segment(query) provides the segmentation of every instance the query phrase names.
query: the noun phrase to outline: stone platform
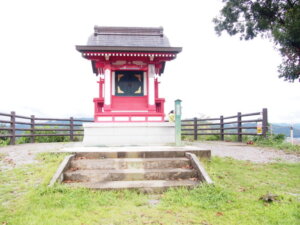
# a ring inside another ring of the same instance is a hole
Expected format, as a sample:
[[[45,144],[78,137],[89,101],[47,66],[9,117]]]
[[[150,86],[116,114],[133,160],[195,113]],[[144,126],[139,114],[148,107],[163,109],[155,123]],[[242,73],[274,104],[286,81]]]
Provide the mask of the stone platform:
[[[84,133],[83,146],[104,146],[139,145],[161,145],[175,143],[175,124],[168,122],[141,122],[131,123],[125,122],[113,123],[108,122],[104,123],[83,123]]]

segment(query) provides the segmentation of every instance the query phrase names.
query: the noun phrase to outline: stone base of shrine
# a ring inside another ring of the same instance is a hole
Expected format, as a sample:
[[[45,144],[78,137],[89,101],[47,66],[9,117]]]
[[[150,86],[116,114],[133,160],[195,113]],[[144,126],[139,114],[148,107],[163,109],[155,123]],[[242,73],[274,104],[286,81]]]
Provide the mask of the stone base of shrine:
[[[86,146],[105,146],[138,145],[163,145],[175,143],[175,124],[168,122],[153,122],[127,123],[125,122],[119,123],[114,122],[114,123],[83,123],[84,132],[83,145]]]

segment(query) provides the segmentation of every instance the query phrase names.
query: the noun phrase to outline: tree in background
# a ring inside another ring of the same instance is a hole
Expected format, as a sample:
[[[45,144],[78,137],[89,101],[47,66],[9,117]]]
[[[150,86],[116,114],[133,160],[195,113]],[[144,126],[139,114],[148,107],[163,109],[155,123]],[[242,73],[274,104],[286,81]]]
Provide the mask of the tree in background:
[[[240,34],[240,40],[251,40],[259,35],[270,38],[275,44],[282,56],[282,62],[278,69],[279,77],[291,82],[300,78],[300,0],[223,0],[225,5],[221,10],[219,16],[213,19],[215,26],[215,30],[219,36],[224,30],[230,35]]]

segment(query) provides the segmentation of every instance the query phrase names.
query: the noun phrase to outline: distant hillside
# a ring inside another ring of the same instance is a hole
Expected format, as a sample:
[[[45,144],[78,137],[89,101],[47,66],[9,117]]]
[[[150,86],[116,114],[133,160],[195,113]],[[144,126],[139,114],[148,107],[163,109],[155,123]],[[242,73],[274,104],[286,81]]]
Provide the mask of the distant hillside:
[[[285,134],[285,136],[289,137],[290,135],[290,126],[291,126],[290,124],[278,123],[272,123],[272,130],[274,134]],[[293,124],[294,132],[294,137],[300,137],[300,124]]]
[[[284,123],[274,123],[272,124],[284,127],[290,127],[291,125],[292,124]],[[300,129],[300,123],[296,123],[294,124],[293,125],[294,129]]]

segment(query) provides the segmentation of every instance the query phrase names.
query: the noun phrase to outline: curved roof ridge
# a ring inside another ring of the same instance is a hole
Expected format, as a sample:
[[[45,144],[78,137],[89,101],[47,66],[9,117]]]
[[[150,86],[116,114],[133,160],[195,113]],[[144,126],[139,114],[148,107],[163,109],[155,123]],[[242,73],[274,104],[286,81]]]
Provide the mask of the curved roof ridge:
[[[148,36],[163,36],[163,27],[120,27],[100,26],[96,26],[98,25],[94,26],[94,35],[129,35]]]

